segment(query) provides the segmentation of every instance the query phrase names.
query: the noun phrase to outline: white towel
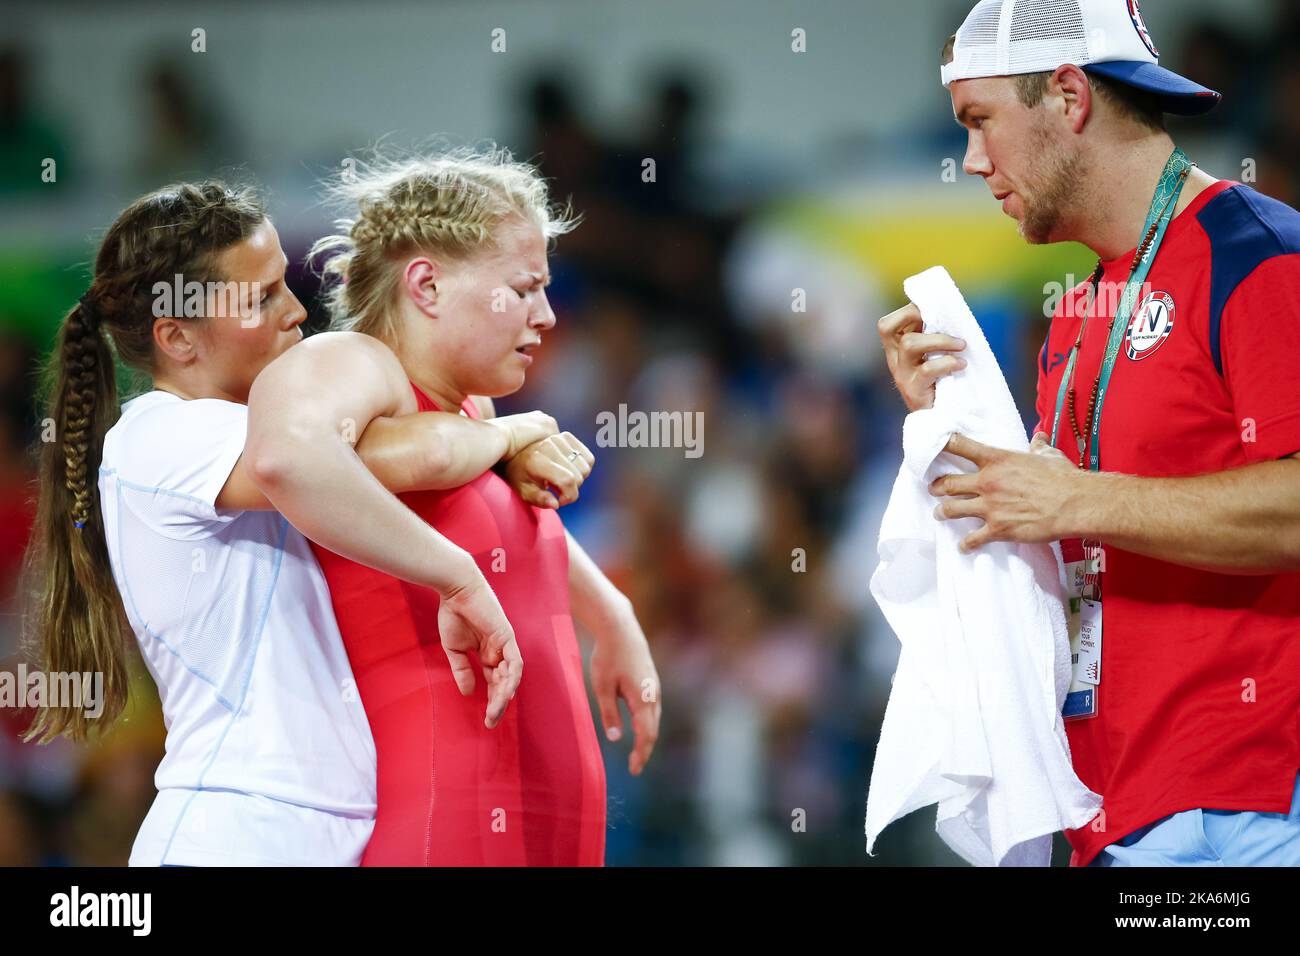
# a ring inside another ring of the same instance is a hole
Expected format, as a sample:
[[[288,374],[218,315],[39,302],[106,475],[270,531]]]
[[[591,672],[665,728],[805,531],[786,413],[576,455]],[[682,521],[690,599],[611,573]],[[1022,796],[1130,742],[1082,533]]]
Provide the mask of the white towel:
[[[1024,451],[1029,448],[1022,422],[992,350],[947,270],[937,266],[905,281],[904,290],[921,311],[926,331],[962,337],[967,368],[938,381],[934,407],[908,414],[903,431],[904,459],[883,519],[879,541],[880,563],[871,580],[871,590],[902,645],[877,750],[867,800],[866,829],[868,854],[883,827],[914,810],[937,802],[936,832],[955,852],[974,865],[1050,865],[1052,833],[1088,823],[1102,803],[1074,774],[1061,712],[1071,673],[1068,633],[1062,601],[1064,578],[1058,544],[988,543],[969,556],[958,552],[960,539],[982,525],[977,518],[938,520],[932,515],[939,500],[929,493],[928,484],[940,475],[976,471],[974,464],[942,451],[954,431],[995,447]]]

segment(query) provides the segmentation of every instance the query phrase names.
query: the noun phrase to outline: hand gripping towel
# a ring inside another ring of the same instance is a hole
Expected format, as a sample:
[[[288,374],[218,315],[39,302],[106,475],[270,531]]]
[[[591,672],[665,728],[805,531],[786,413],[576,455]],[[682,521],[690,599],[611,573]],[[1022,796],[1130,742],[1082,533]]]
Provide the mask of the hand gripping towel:
[[[948,846],[973,865],[1048,866],[1054,832],[1084,825],[1095,816],[1102,802],[1074,774],[1061,712],[1072,671],[1064,606],[1064,576],[1058,544],[988,543],[967,556],[958,551],[960,540],[983,524],[978,518],[938,520],[928,484],[942,475],[975,472],[975,465],[942,450],[955,431],[992,447],[1028,451],[1023,422],[986,338],[945,268],[935,267],[904,281],[905,293],[920,309],[926,333],[941,332],[964,339],[966,368],[937,381],[934,407],[908,414],[903,428],[903,461],[881,524],[878,565],[869,588],[902,645],[868,789],[866,823],[868,854],[885,826],[916,809],[937,803],[936,832]]]

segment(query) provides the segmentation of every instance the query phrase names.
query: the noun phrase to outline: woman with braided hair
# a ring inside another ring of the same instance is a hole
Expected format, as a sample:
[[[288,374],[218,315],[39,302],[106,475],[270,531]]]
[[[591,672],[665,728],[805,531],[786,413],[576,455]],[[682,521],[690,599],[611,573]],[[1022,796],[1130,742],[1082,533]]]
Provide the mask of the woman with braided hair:
[[[335,611],[376,742],[379,798],[376,826],[362,865],[602,865],[604,855],[605,775],[585,688],[573,615],[593,633],[592,682],[607,737],[621,737],[620,696],[631,711],[636,737],[628,768],[638,775],[653,749],[661,711],[658,675],[630,602],[610,583],[564,528],[545,492],[523,501],[490,471],[460,488],[400,495],[415,513],[475,557],[512,623],[530,674],[495,734],[486,733],[455,688],[445,664],[430,652],[440,635],[439,597],[318,547]],[[518,391],[544,335],[557,321],[546,299],[548,241],[574,227],[565,212],[549,207],[545,183],[532,168],[497,150],[372,164],[348,175],[333,191],[348,208],[341,234],[321,240],[312,252],[326,254],[325,272],[341,279],[331,293],[337,327],[375,337],[396,352],[421,410],[459,410],[472,419],[492,419],[492,398]],[[550,438],[548,483],[568,502],[593,464],[592,455],[568,433]]]
[[[252,191],[208,182],[169,187],[136,200],[110,227],[97,254],[91,288],[64,320],[52,364],[50,410],[59,435],[43,449],[38,522],[29,561],[41,591],[35,617],[48,673],[103,673],[102,728],[120,714],[126,695],[125,636],[132,631],[160,693],[169,739],[156,778],[159,794],[136,839],[131,864],[356,864],[370,835],[375,812],[374,746],[335,623],[323,576],[304,536],[438,596],[444,666],[463,695],[476,689],[469,654],[477,654],[487,685],[476,696],[485,733],[499,721],[519,682],[522,664],[510,625],[473,559],[406,509],[389,491],[456,487],[506,457],[521,490],[533,479],[528,450],[555,432],[555,422],[537,412],[485,424],[452,414],[419,414],[400,364],[378,341],[355,333],[326,333],[299,344],[305,311],[284,282],[285,258],[273,225]],[[28,736],[86,738],[95,723],[86,712],[52,704],[40,710]],[[118,408],[114,355],[151,378],[153,388]],[[163,294],[172,285],[202,293],[182,303]]]

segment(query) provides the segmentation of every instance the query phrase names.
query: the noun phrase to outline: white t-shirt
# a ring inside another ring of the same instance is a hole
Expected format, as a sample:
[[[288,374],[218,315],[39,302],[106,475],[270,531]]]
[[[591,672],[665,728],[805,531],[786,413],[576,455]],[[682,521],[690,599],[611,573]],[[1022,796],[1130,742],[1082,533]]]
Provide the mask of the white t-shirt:
[[[106,436],[98,485],[112,570],[146,663],[159,689],[167,732],[166,751],[155,777],[158,795],[134,843],[130,865],[357,865],[373,828],[376,805],[376,758],[373,740],[336,623],[325,579],[306,539],[275,511],[217,512],[213,505],[245,445],[247,406],[215,399],[187,400],[155,390],[125,404],[121,418]]]

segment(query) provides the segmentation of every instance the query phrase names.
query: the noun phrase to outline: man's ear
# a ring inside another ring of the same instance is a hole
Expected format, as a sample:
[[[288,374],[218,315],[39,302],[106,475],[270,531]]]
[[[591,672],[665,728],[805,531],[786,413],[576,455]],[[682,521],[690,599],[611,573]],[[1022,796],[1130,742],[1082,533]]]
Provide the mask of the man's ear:
[[[1050,85],[1052,92],[1058,92],[1063,101],[1065,118],[1072,132],[1081,133],[1091,113],[1093,104],[1092,88],[1088,77],[1082,68],[1072,64],[1066,64],[1057,68],[1051,79]]]
[[[432,318],[437,316],[438,296],[437,282],[441,279],[441,271],[437,263],[427,257],[420,257],[410,260],[406,265],[403,276],[403,283],[407,295],[421,312]]]
[[[188,365],[198,357],[197,343],[198,329],[196,321],[179,320],[171,317],[164,317],[156,320],[151,331],[157,351],[179,365]]]

